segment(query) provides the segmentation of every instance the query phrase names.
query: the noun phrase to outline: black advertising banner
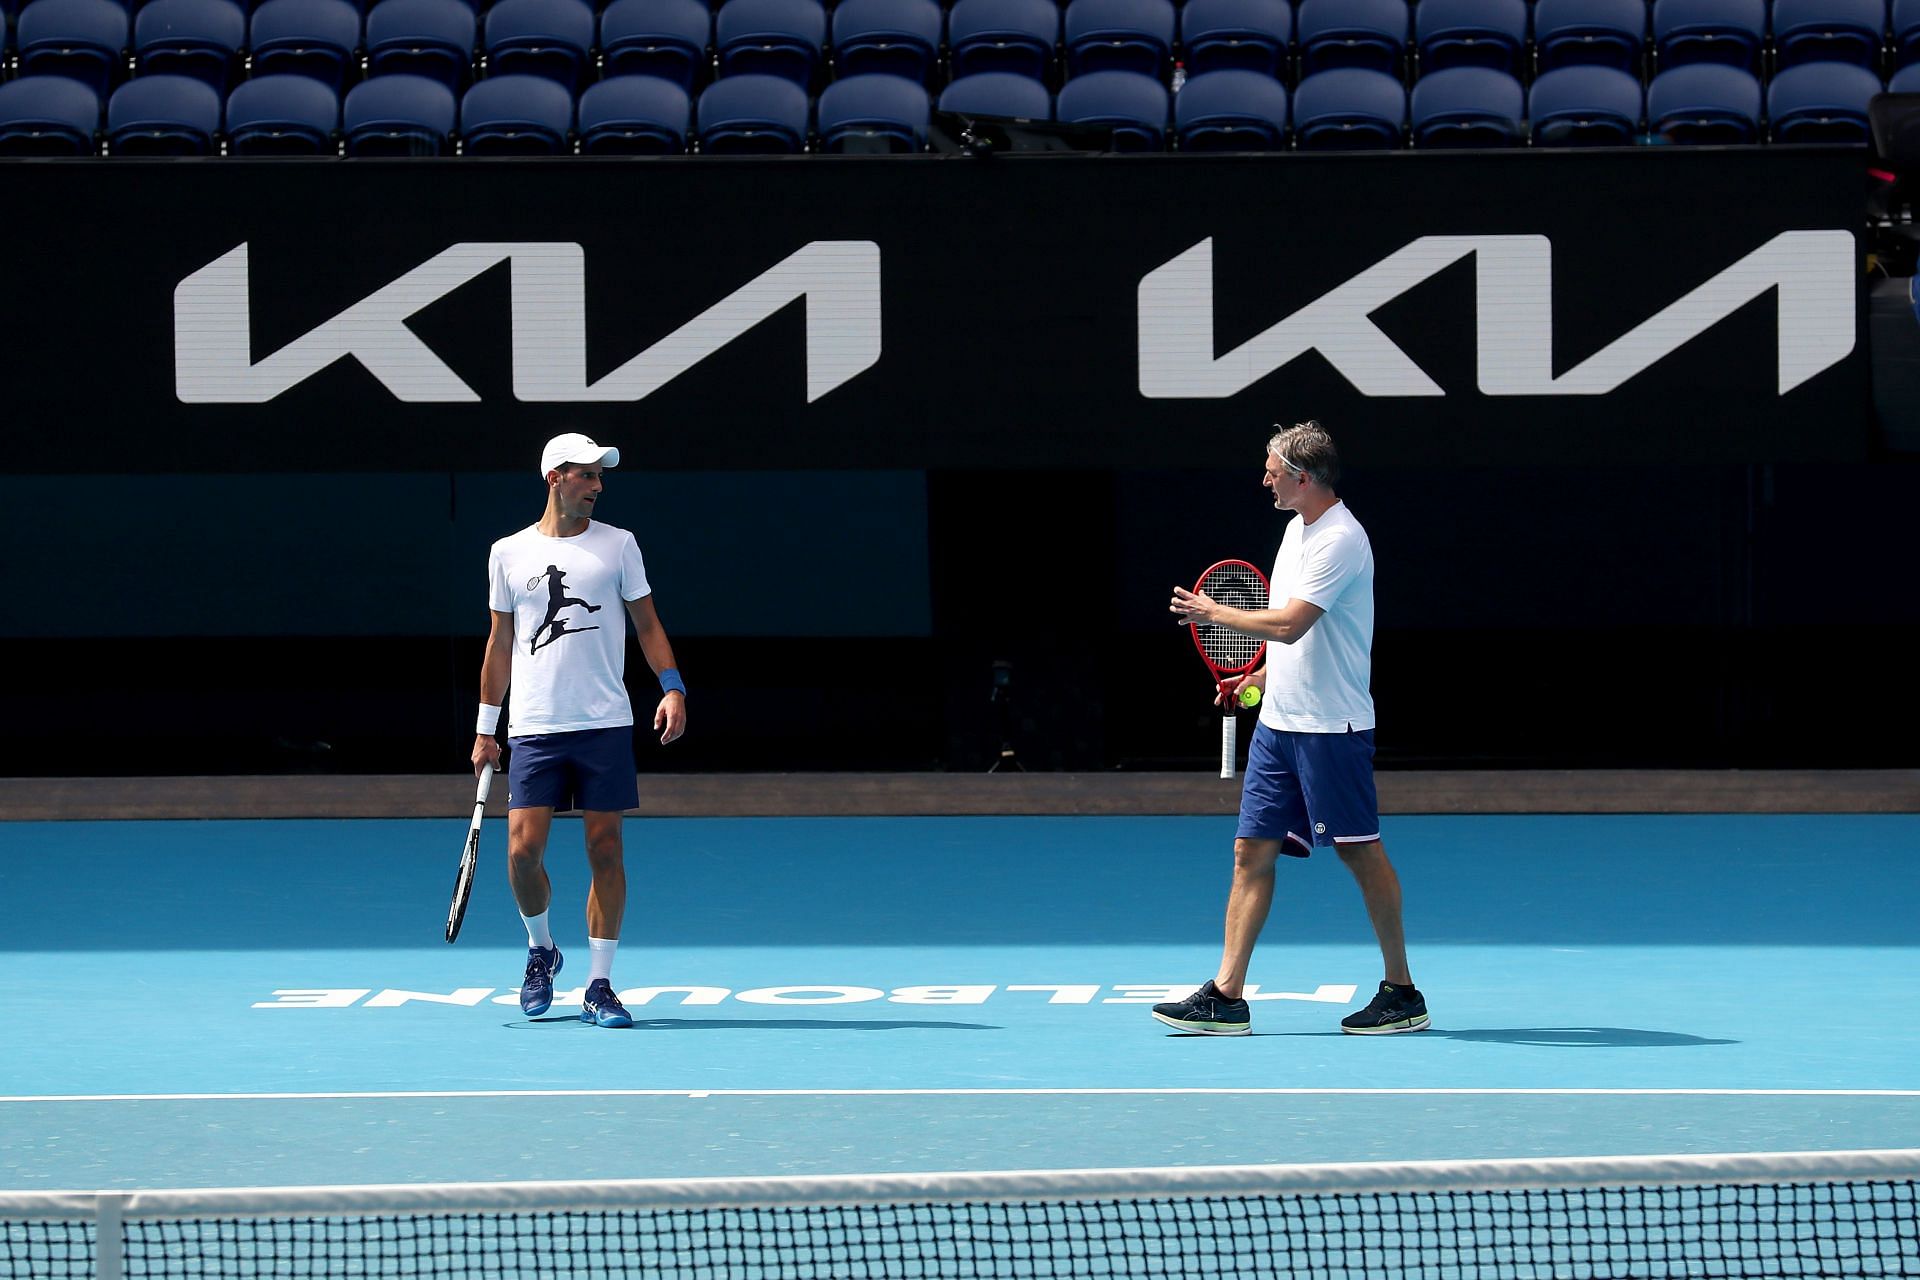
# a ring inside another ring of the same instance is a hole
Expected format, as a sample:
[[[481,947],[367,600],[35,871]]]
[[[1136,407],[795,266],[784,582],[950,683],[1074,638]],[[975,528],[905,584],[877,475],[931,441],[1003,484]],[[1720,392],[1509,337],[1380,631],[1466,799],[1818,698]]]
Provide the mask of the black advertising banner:
[[[0,373],[9,411],[4,469],[19,472],[523,470],[530,441],[570,427],[629,443],[648,466],[680,469],[1210,467],[1241,463],[1272,422],[1315,416],[1337,426],[1348,461],[1361,467],[1863,458],[1873,430],[1860,316],[1858,156],[1843,151],[1646,149],[1626,152],[1245,157],[978,157],[388,162],[16,162],[0,164],[0,231],[10,323]]]

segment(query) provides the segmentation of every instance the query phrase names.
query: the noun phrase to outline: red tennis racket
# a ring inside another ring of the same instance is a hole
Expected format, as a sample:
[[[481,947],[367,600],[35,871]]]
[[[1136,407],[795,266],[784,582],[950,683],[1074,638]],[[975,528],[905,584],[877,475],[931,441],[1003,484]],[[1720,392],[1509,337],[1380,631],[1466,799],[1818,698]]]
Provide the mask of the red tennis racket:
[[[1190,630],[1197,648],[1221,692],[1222,712],[1221,741],[1221,778],[1231,778],[1235,774],[1237,750],[1237,699],[1226,696],[1223,685],[1226,678],[1245,675],[1256,669],[1265,658],[1266,641],[1213,623],[1190,623]],[[1268,607],[1269,580],[1256,566],[1241,560],[1226,560],[1209,567],[1192,589],[1221,604],[1244,610],[1262,610]]]

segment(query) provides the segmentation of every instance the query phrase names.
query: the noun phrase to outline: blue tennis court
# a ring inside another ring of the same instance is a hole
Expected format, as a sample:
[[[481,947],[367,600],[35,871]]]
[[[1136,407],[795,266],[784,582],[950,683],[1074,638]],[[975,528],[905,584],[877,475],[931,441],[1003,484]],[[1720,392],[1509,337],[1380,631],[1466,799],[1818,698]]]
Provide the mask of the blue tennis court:
[[[631,1032],[592,1029],[571,1017],[586,965],[578,820],[560,820],[550,854],[558,941],[570,954],[553,1012],[530,1022],[514,1003],[526,943],[503,880],[504,822],[489,820],[480,883],[459,944],[439,938],[464,820],[10,823],[0,864],[10,995],[0,1082],[0,1184],[19,1190],[865,1173],[1920,1147],[1920,1020],[1911,1016],[1920,815],[1401,817],[1385,833],[1404,880],[1413,973],[1433,1005],[1433,1031],[1385,1038],[1343,1037],[1336,1025],[1378,979],[1378,958],[1351,877],[1330,856],[1286,865],[1255,966],[1254,1037],[1229,1041],[1167,1034],[1144,1007],[1213,974],[1230,860],[1230,818],[630,819],[631,905],[614,979],[637,1020]]]

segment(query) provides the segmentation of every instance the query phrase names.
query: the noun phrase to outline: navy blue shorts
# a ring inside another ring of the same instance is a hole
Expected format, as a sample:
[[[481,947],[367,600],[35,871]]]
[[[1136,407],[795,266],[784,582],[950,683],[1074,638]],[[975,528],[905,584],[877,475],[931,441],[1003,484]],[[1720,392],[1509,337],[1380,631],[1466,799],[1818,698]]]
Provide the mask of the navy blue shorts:
[[[1306,858],[1313,848],[1378,840],[1380,832],[1376,790],[1373,772],[1374,734],[1372,730],[1337,733],[1300,733],[1275,730],[1263,724],[1256,727],[1245,773],[1237,837],[1282,840],[1281,852]]]
[[[608,728],[510,738],[508,809],[550,807],[560,813],[571,810],[621,812],[639,807],[631,725]]]

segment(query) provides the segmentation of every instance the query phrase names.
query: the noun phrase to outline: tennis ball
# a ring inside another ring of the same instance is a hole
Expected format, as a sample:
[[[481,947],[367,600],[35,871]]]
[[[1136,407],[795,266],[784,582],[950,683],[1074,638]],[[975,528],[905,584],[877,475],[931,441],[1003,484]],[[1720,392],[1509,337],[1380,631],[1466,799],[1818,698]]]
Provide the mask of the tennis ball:
[[[1261,689],[1257,686],[1248,685],[1241,688],[1238,697],[1243,707],[1252,708],[1260,703],[1262,695]]]

